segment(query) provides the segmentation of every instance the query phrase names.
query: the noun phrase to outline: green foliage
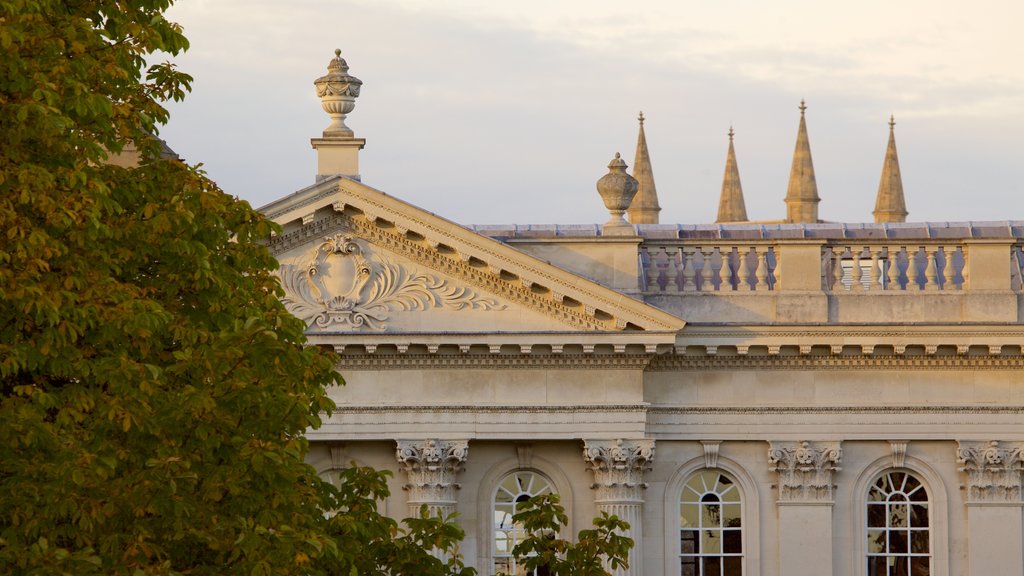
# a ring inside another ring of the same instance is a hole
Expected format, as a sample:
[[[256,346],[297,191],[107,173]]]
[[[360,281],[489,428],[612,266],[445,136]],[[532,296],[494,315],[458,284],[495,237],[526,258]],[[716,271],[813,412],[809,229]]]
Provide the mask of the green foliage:
[[[633,540],[620,534],[629,529],[629,524],[605,512],[593,520],[594,528],[579,531],[576,544],[558,537],[562,528],[567,524],[567,517],[557,495],[548,493],[530,498],[513,517],[514,521],[524,527],[529,536],[516,545],[513,552],[519,563],[529,571],[543,567],[551,576],[605,576],[609,574],[605,567],[616,569],[628,567],[628,553],[634,545]]]
[[[308,447],[303,433],[334,407],[324,388],[338,382],[332,353],[305,346],[304,326],[283,309],[273,258],[261,243],[274,227],[245,203],[224,194],[196,168],[159,156],[159,142],[151,137],[168,116],[161,103],[184,97],[192,80],[166,63],[145,67],[155,53],[177,54],[188,46],[180,28],[163,17],[170,0],[5,0],[0,3],[0,251],[0,574],[306,574],[362,573],[367,556],[380,566],[399,565],[408,574],[412,563],[430,564],[422,545],[449,546],[460,534],[451,524],[425,518],[412,520],[406,532],[368,510],[384,481],[369,471],[355,472],[340,490],[321,480],[303,460]],[[106,157],[131,141],[141,150],[143,162],[132,169],[105,164]],[[462,574],[457,559],[443,567]],[[348,510],[327,519],[326,509]]]

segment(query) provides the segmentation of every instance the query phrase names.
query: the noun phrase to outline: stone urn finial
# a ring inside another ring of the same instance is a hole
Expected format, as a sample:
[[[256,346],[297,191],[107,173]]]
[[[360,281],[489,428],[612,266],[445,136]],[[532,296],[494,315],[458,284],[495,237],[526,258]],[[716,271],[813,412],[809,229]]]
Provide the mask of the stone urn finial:
[[[346,61],[342,58],[340,49],[335,49],[335,57],[328,63],[328,73],[314,81],[317,95],[321,100],[323,110],[331,116],[331,123],[323,132],[323,137],[354,137],[353,131],[345,125],[345,116],[354,109],[355,100],[359,95],[362,81],[348,73],[349,68]]]
[[[626,172],[627,165],[617,151],[613,160],[608,164],[609,172],[598,180],[596,185],[604,203],[612,216],[606,224],[604,228],[615,228],[630,227],[623,215],[630,205],[638,190],[638,181]]]

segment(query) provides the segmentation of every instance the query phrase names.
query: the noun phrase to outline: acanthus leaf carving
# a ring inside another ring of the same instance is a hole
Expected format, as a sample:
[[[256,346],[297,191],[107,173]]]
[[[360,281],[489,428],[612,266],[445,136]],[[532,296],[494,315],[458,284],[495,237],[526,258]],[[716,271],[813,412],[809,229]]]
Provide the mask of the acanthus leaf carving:
[[[363,327],[375,330],[385,330],[392,312],[423,310],[434,307],[448,307],[454,309],[504,310],[506,306],[492,299],[484,298],[468,287],[454,285],[442,278],[432,274],[411,271],[380,254],[369,253],[353,236],[336,234],[325,238],[312,252],[306,265],[283,265],[279,273],[286,293],[282,301],[290,312],[310,325],[325,328],[338,325],[357,329]]]
[[[834,487],[833,480],[833,473],[841,470],[842,449],[839,442],[770,442],[768,458],[769,462],[769,469],[778,473],[779,481],[779,501],[798,502],[827,502],[832,500]]]
[[[468,440],[451,440],[427,439],[425,440],[397,440],[396,457],[407,476],[408,482],[403,488],[409,492],[408,500],[411,513],[418,515],[418,507],[426,503],[432,510],[440,508],[447,513],[454,511],[455,496],[453,491],[461,487],[454,479],[468,457]]]
[[[643,481],[643,473],[650,469],[654,456],[656,442],[652,439],[643,439],[629,440],[618,439],[614,440],[585,440],[583,454],[585,460],[594,474],[595,481],[592,486],[597,492],[595,500],[599,502],[606,501],[642,501],[642,490],[648,486]]]
[[[960,465],[959,470],[967,474],[968,482],[969,500],[980,502],[1021,502],[1022,473],[1024,475],[1024,461],[1022,457],[1024,443],[1007,443],[1003,445],[997,440],[986,442],[958,441],[957,461]]]

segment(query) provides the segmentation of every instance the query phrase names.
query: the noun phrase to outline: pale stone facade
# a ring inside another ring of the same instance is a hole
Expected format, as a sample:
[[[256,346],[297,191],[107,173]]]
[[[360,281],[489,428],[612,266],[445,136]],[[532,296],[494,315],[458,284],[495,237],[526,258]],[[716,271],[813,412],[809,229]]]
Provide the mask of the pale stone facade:
[[[740,574],[752,576],[907,574],[995,576],[1024,573],[1024,500],[1021,493],[1024,440],[1024,299],[1021,279],[1023,223],[731,224],[701,226],[618,223],[622,206],[609,204],[611,226],[461,226],[374,189],[353,177],[361,139],[337,130],[313,141],[322,158],[317,183],[262,208],[284,228],[268,245],[279,259],[288,309],[308,323],[310,341],[337,349],[346,385],[331,392],[340,409],[311,435],[310,463],[325,474],[354,462],[395,471],[385,511],[398,518],[423,504],[441,512],[456,511],[467,535],[460,552],[483,574],[493,574],[503,553],[504,524],[496,525],[497,494],[530,494],[529,481],[560,493],[575,533],[603,509],[629,519],[637,546],[626,574]],[[817,193],[802,117],[790,206],[790,220],[816,220]],[[612,162],[620,192],[637,188]]]

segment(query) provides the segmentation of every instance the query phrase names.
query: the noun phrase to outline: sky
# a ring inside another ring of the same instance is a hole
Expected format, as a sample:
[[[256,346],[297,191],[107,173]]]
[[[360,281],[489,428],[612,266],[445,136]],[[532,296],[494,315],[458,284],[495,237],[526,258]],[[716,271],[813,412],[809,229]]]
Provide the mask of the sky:
[[[637,113],[642,111],[664,223],[702,224],[715,221],[731,125],[748,214],[754,221],[785,218],[784,199],[803,98],[823,220],[870,223],[888,136],[888,119],[893,113],[909,221],[1024,220],[1024,66],[1023,1],[998,0],[975,4],[945,0],[832,2],[777,0],[690,1],[520,0],[511,3],[470,0],[179,0],[168,16],[183,26],[192,48],[174,61],[196,79],[187,101],[169,105],[172,119],[160,134],[189,163],[201,163],[222,188],[258,207],[313,183],[316,166],[310,143],[330,123],[312,88],[337,47],[364,87],[346,123],[367,143],[359,158],[363,183],[462,224],[603,223],[608,217],[594,186],[617,151],[632,165],[637,136]]]

